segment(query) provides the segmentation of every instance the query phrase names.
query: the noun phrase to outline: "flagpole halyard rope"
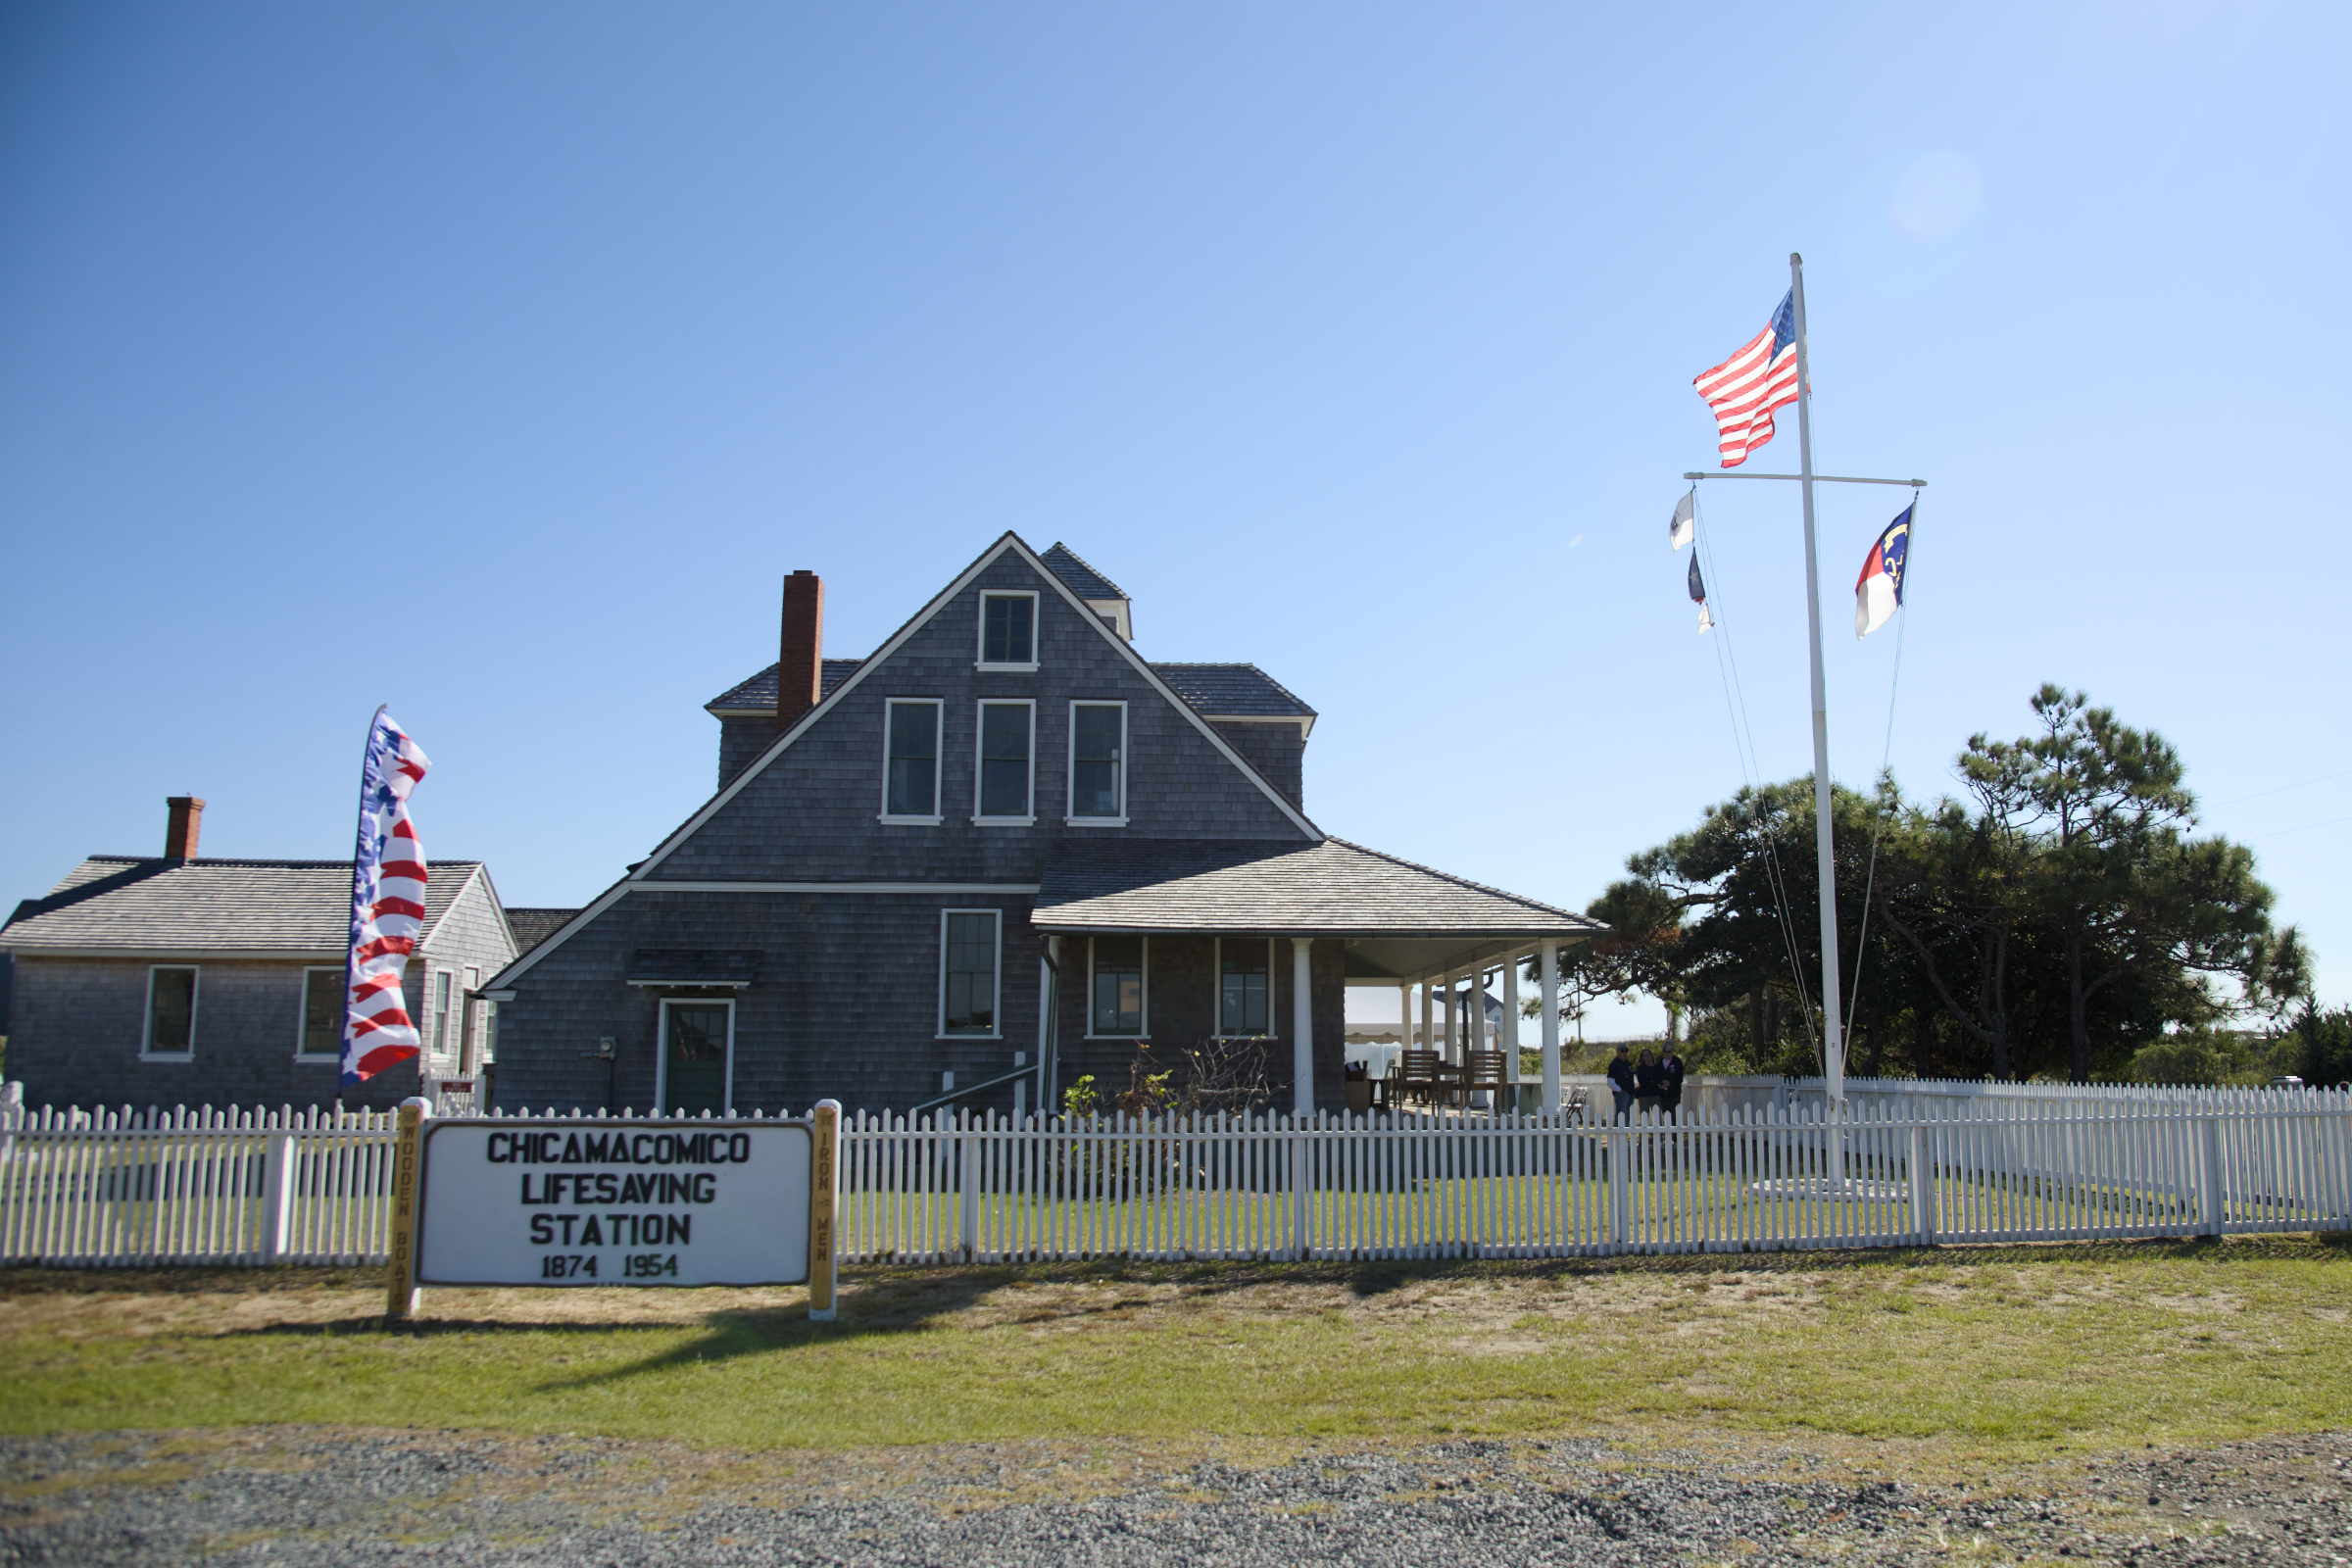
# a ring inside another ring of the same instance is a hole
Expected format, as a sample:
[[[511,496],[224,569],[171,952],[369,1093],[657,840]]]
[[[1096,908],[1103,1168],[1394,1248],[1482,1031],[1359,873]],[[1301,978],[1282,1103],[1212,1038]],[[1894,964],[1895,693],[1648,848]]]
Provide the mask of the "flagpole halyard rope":
[[[1862,968],[1866,951],[1867,928],[1875,880],[1875,868],[1885,812],[1884,788],[1889,777],[1892,733],[1896,716],[1899,677],[1909,616],[1901,614],[1889,689],[1888,714],[1873,821],[1873,829],[1863,904],[1859,920],[1854,979],[1847,1009],[1849,1024],[1858,1005]],[[1898,604],[1898,612],[1909,607],[1907,597],[1910,578],[1910,550],[1916,543],[1917,492],[1909,509],[1902,576],[1906,598]]]

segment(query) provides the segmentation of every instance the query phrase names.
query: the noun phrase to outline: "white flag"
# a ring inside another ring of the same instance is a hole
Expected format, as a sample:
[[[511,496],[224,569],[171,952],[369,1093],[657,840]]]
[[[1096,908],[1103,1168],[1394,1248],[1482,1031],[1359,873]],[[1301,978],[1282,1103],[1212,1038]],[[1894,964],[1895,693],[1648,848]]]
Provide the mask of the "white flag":
[[[1695,486],[1677,504],[1670,526],[1670,544],[1673,549],[1678,550],[1684,545],[1691,542],[1694,530],[1694,504]]]

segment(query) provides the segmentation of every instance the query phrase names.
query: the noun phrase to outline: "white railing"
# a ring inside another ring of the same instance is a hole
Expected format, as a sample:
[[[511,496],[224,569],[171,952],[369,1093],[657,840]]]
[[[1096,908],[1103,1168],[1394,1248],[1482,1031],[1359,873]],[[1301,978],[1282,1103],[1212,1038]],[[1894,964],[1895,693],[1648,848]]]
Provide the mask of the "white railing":
[[[1885,1092],[1855,1094],[1841,1121],[1815,1098],[1726,1106],[1686,1098],[1680,1122],[1608,1123],[1605,1095],[1589,1117],[1431,1113],[1071,1121],[963,1113],[920,1120],[858,1113],[843,1121],[839,1250],[845,1264],[1085,1258],[1508,1257],[2172,1236],[2352,1229],[2352,1096],[2341,1092],[2163,1091],[2123,1095],[1965,1095],[1880,1080]],[[0,1117],[0,1261],[88,1265],[380,1261],[388,1243],[391,1119],[387,1113],[46,1112]]]

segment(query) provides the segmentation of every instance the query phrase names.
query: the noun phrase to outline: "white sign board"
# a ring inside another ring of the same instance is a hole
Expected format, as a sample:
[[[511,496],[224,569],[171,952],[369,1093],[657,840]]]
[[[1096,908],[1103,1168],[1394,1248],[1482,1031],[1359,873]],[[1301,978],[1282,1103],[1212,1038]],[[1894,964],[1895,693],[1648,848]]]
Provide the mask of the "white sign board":
[[[811,1125],[796,1121],[428,1121],[424,1126],[416,1281],[417,1285],[616,1286],[786,1285],[809,1281]]]

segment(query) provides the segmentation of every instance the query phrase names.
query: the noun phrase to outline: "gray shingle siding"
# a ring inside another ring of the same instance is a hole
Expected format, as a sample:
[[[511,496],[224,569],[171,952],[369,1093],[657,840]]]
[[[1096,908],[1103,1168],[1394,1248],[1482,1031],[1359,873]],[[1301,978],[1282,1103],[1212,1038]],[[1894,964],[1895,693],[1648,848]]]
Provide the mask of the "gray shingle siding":
[[[1253,783],[1018,558],[1004,557],[752,780],[649,875],[656,879],[1035,881],[1047,846],[1059,834],[1115,831],[1157,837],[1305,837]],[[1035,698],[1037,706],[1034,829],[972,826],[977,702],[984,697]],[[1075,698],[1128,702],[1128,829],[1066,828],[1068,703]],[[942,821],[938,827],[881,825],[884,708],[890,697],[944,698]],[[1034,675],[975,672],[980,593],[993,589],[1040,590],[1039,669]]]
[[[1306,741],[1298,725],[1290,723],[1221,722],[1212,725],[1219,734],[1295,807],[1303,810],[1303,757]]]
[[[818,1099],[833,1097],[854,1108],[903,1107],[937,1092],[943,1070],[966,1084],[1010,1068],[1013,1051],[1036,1052],[1040,945],[1028,922],[1026,898],[959,895],[632,894],[608,909],[514,981],[514,1001],[502,1005],[496,1103],[504,1108],[654,1104],[660,999],[732,995],[736,1004],[733,1100],[738,1108],[804,1111]],[[952,907],[1003,910],[1000,1030],[997,1038],[938,1039],[941,909]],[[647,949],[757,951],[762,955],[753,984],[731,994],[628,986],[623,978],[632,954]],[[608,1101],[607,1066],[593,1057],[601,1038],[616,1041]]]

